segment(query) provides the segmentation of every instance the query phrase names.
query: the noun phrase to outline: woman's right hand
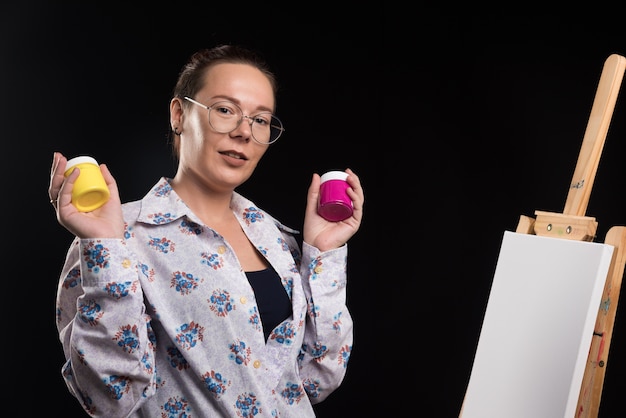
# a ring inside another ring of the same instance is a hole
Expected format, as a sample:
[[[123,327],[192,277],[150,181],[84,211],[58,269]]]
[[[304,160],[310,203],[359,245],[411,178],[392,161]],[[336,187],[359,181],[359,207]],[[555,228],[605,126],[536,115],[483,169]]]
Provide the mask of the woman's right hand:
[[[54,152],[51,170],[50,181],[48,190],[50,201],[56,212],[58,222],[74,235],[80,238],[124,238],[124,223],[119,193],[116,182],[105,164],[100,164],[100,168],[110,193],[109,199],[103,206],[90,212],[80,212],[71,202],[71,196],[75,181],[79,174],[78,167],[66,178],[64,175],[67,159],[62,153]]]

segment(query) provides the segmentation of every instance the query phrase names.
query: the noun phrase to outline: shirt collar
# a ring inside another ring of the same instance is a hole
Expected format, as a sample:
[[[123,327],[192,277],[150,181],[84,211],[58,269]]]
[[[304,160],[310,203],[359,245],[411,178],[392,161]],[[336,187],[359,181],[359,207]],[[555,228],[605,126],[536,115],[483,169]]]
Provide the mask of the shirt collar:
[[[172,178],[162,177],[141,200],[141,207],[137,220],[146,224],[161,225],[170,223],[182,217],[186,217],[191,220],[199,224],[202,223],[195,215],[174,190],[170,183]],[[283,225],[268,214],[258,208],[254,203],[237,192],[233,192],[231,200],[231,207],[235,214],[239,214],[242,218],[245,224],[253,224],[260,218],[273,222],[278,228],[294,233],[298,233],[298,231]]]

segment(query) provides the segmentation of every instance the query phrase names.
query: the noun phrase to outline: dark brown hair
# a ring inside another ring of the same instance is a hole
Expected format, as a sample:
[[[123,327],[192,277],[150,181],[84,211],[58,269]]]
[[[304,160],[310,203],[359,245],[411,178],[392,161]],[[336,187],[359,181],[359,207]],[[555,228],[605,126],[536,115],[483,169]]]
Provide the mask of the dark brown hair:
[[[216,64],[223,63],[233,63],[250,65],[258,69],[269,79],[275,97],[277,92],[277,84],[275,76],[271,71],[266,61],[259,53],[243,47],[234,45],[220,45],[213,48],[201,50],[194,53],[183,67],[179,74],[177,82],[173,91],[173,96],[182,99],[186,96],[193,98],[197,92],[203,87],[203,82],[206,71]]]

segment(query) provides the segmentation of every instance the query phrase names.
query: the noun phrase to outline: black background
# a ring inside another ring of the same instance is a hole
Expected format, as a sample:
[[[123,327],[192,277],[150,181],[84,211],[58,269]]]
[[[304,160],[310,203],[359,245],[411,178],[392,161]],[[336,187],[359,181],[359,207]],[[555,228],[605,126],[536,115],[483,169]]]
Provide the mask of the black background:
[[[535,210],[562,212],[604,61],[611,53],[626,55],[626,31],[618,12],[581,13],[579,18],[533,14],[527,16],[457,10],[453,13],[408,10],[390,5],[351,6],[339,13],[336,5],[300,4],[290,9],[258,4],[177,2],[160,7],[127,3],[12,2],[0,11],[1,114],[5,148],[2,172],[6,187],[2,208],[5,225],[4,364],[10,368],[11,403],[15,415],[82,417],[77,401],[69,395],[60,374],[63,358],[54,320],[57,278],[71,237],[56,221],[46,193],[53,150],[71,156],[87,153],[108,164],[118,182],[123,201],[140,199],[160,176],[173,176],[175,164],[170,152],[168,103],[180,67],[194,50],[224,42],[241,43],[264,52],[281,82],[277,113],[288,131],[267,153],[252,179],[239,191],[287,224],[300,228],[310,173],[349,167],[359,173],[367,197],[362,228],[350,243],[348,302],[355,321],[355,341],[345,384],[315,409],[320,417],[384,416],[457,417],[462,404],[504,230],[515,230],[521,215],[534,216]],[[626,100],[619,96],[586,213],[599,222],[597,241],[603,242],[609,228],[626,223],[626,148]],[[626,325],[618,308],[599,418],[626,415],[621,386],[626,372]]]

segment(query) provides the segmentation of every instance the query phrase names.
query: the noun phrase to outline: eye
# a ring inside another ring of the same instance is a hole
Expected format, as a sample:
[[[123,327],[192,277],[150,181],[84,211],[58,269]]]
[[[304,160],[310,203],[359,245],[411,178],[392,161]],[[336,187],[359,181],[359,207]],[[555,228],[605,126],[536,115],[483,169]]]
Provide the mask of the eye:
[[[227,102],[219,102],[210,107],[215,111],[215,112],[223,116],[236,116],[240,114],[239,110],[238,109],[234,104]]]
[[[272,115],[268,113],[262,113],[264,114],[260,114],[253,117],[254,123],[265,127],[270,125]]]

